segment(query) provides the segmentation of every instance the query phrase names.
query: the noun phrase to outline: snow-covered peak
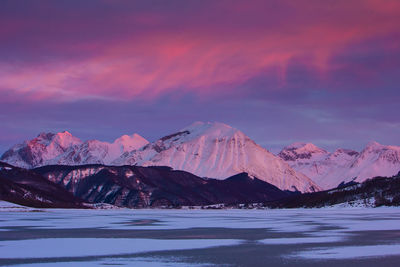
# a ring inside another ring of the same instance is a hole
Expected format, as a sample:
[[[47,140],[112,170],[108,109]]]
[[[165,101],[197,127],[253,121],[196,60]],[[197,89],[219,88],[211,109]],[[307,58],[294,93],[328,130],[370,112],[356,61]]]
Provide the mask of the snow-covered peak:
[[[207,133],[210,134],[210,133],[222,135],[228,135],[233,132],[238,131],[238,130],[226,124],[218,122],[203,122],[198,121],[180,130],[183,131],[188,131],[195,135],[199,135]]]
[[[116,139],[113,143],[113,144],[121,146],[123,150],[123,152],[129,151],[141,148],[142,147],[149,143],[147,140],[138,134],[136,133],[135,133],[131,135],[124,135]]]
[[[78,145],[82,143],[82,141],[78,138],[74,136],[70,133],[66,131],[58,133],[53,137],[52,141],[58,143],[60,146],[65,148],[74,145]]]
[[[136,150],[141,148],[148,143],[148,141],[136,133],[130,136],[128,135],[124,135],[116,139],[113,143],[105,142],[97,140],[90,140],[85,142],[79,146],[72,147],[62,155],[59,157],[54,159],[52,163],[55,164],[76,165],[85,164],[110,164],[124,153],[128,153]]]
[[[375,141],[370,141],[366,146],[360,154],[358,161],[362,160],[366,158],[371,158],[371,157],[375,158],[382,157],[391,157],[390,161],[400,161],[400,158],[397,158],[400,153],[400,146],[383,145]]]
[[[195,122],[189,126],[182,129],[181,128],[181,132],[189,132],[190,136],[193,138],[205,135],[216,138],[221,137],[229,137],[240,131],[226,124],[218,122]]]
[[[305,152],[322,152],[326,153],[326,151],[325,150],[318,147],[311,143],[308,143],[296,142],[284,148],[284,149],[289,150],[295,150]]]
[[[36,138],[14,146],[2,155],[1,159],[11,164],[16,166],[28,168],[45,165],[51,160],[59,156],[72,147],[77,146],[82,144],[82,141],[78,138],[73,136],[68,132],[64,131],[59,133],[41,133]]]
[[[268,182],[284,190],[298,190],[304,192],[308,192],[318,190],[318,186],[305,176],[297,173],[289,167],[289,165],[282,160],[258,145],[242,132],[228,125],[217,122],[196,122],[174,133],[163,137],[137,151],[129,153],[125,153],[117,160],[113,164],[121,165],[123,164],[145,166],[169,166],[177,170],[185,170],[201,177],[205,177],[223,179],[239,173],[245,172],[252,176]]]
[[[52,143],[56,143],[62,147],[68,147],[72,145],[81,144],[82,142],[79,138],[75,137],[70,133],[67,131],[63,131],[65,132],[53,133],[48,133],[44,132],[40,133],[37,137],[29,141],[24,142],[28,144],[33,144],[37,143],[48,146]]]
[[[325,189],[333,188],[337,186],[342,182],[356,181],[361,182],[367,179],[377,176],[385,176],[389,177],[398,173],[400,169],[400,147],[383,145],[375,141],[370,141],[360,153],[353,150],[341,148],[332,153],[327,153],[326,156],[317,157],[311,153],[309,157],[300,157],[293,152],[298,153],[298,149],[302,145],[295,145],[296,149],[290,150],[290,149],[280,153],[280,156],[288,162],[292,168],[303,173],[312,179],[320,186]]]
[[[132,151],[142,147],[149,142],[137,134],[121,136],[112,143],[104,142],[96,140],[89,140],[84,142],[67,131],[56,133],[41,133],[35,138],[20,144],[16,145],[2,155],[1,159],[14,165],[22,167],[29,168],[52,164],[76,165],[94,163],[100,163],[109,164],[123,153]]]
[[[232,138],[237,137],[246,137],[244,133],[226,124],[217,122],[196,122],[182,129],[178,132],[165,136],[156,141],[156,145],[160,147],[167,148],[171,147],[173,145],[179,144],[200,139],[215,140],[219,140]]]
[[[36,138],[37,140],[44,141],[46,140],[49,141],[55,136],[55,134],[50,132],[41,132]]]
[[[293,161],[301,159],[307,159],[307,160],[320,158],[325,156],[329,153],[327,151],[318,147],[311,143],[302,143],[298,142],[285,147],[278,155],[278,156],[287,161]]]
[[[400,146],[391,146],[383,145],[374,141],[368,143],[364,150],[360,153],[356,159],[351,165],[347,176],[356,178],[356,181],[361,182],[366,179],[371,178],[377,176],[384,176],[389,177],[394,175],[398,173],[400,169]]]
[[[371,141],[369,142],[368,142],[365,148],[365,150],[371,150],[380,149],[384,147],[385,146],[375,141]]]
[[[400,148],[399,146],[395,146],[383,145],[378,143],[374,141],[370,141],[365,148],[360,154],[359,158],[357,160],[354,164],[355,165],[359,164],[361,161],[365,161],[366,159],[371,160],[375,160],[379,158],[381,159],[385,158],[387,160],[394,162],[399,162],[400,164]]]

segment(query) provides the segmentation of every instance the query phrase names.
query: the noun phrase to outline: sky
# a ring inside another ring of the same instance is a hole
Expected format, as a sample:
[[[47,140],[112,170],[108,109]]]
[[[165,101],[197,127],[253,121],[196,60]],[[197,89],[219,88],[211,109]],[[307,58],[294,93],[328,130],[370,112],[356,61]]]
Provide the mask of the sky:
[[[112,141],[123,134],[137,133],[152,141],[183,128],[195,121],[220,121],[239,129],[260,144],[274,152],[294,142],[311,142],[330,151],[340,147],[360,150],[372,139],[384,144],[400,145],[400,30],[400,0],[311,0],[189,1],[55,0],[1,0],[0,8],[0,154],[14,144],[36,137],[40,132],[57,132],[67,130],[83,140],[94,139]]]

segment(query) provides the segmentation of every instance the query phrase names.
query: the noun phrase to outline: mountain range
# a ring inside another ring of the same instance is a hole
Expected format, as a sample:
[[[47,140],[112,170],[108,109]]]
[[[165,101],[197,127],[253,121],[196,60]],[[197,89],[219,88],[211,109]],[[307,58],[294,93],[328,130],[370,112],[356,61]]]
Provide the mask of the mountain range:
[[[130,136],[124,135],[117,139],[112,143],[104,142],[96,140],[90,140],[83,142],[78,138],[71,135],[68,131],[57,133],[40,133],[37,137],[33,139],[14,146],[2,155],[1,160],[8,162],[10,164],[24,168],[32,168],[40,166],[56,164],[74,165],[89,164],[110,164],[124,153],[139,149],[150,142],[136,133]]]
[[[125,135],[117,139],[112,143],[95,140],[83,141],[67,132],[53,133],[42,133],[33,139],[14,146],[8,150],[1,156],[0,160],[16,166],[30,169],[50,165],[77,165],[96,164],[120,166],[167,166],[177,170],[189,172],[197,176],[222,180],[241,173],[247,173],[252,179],[256,178],[273,185],[282,190],[310,192],[333,188],[342,183],[347,183],[353,181],[362,182],[375,176],[394,176],[400,169],[400,147],[381,145],[375,142],[370,143],[360,152],[347,149],[338,149],[332,153],[309,143],[296,143],[286,147],[277,155],[272,154],[266,149],[258,145],[241,131],[222,123],[212,123],[196,122],[191,125],[161,138],[153,142],[149,142],[138,134]]]
[[[361,207],[394,206],[400,206],[400,171],[396,176],[388,177],[377,177],[358,183],[353,181],[330,190],[302,194],[294,192],[284,191],[266,182],[251,177],[246,173],[241,173],[223,180],[202,178],[185,171],[176,171],[169,167],[154,166],[150,167],[132,166],[109,166],[97,164],[73,166],[59,165],[51,165],[30,169],[24,169],[0,162],[0,199],[26,206],[41,208],[114,208],[118,207],[139,208],[179,208],[185,206],[191,207],[214,208],[234,207],[239,208],[307,208],[335,206],[340,207],[354,206]]]
[[[323,189],[329,189],[334,188],[343,183],[348,183],[352,181],[361,183],[370,178],[378,176],[390,177],[396,175],[400,170],[400,147],[382,145],[376,142],[370,142],[361,152],[345,149],[338,149],[333,152],[329,152],[314,145],[309,143],[296,143],[286,147],[277,155],[285,160],[293,169],[304,174],[310,178]]]
[[[152,166],[169,166],[176,170],[183,170],[201,177],[223,179],[243,172],[278,187],[282,190],[309,192],[318,191],[319,187],[306,176],[293,170],[284,160],[274,155],[264,148],[258,145],[242,132],[223,123],[207,123],[197,122],[176,132],[163,137],[154,142],[150,143],[137,134],[118,139],[112,144],[95,140],[83,142],[68,132],[54,134],[48,133],[43,133],[31,140],[14,146],[3,154],[0,160],[4,161],[16,166],[27,168],[31,168],[49,165],[73,165],[98,164]]]

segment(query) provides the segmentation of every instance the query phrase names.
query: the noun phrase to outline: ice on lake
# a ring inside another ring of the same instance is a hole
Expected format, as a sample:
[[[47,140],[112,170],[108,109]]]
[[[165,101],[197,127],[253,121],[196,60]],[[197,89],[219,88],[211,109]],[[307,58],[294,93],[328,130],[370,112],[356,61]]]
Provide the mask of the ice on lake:
[[[61,266],[133,265],[138,266],[263,266],[268,263],[272,266],[342,266],[356,263],[371,266],[385,265],[396,266],[400,261],[400,208],[341,208],[319,209],[263,210],[159,210],[155,209],[143,210],[120,209],[116,210],[81,210],[47,209],[40,212],[36,209],[24,210],[11,205],[7,209],[3,203],[0,210],[0,265]]]

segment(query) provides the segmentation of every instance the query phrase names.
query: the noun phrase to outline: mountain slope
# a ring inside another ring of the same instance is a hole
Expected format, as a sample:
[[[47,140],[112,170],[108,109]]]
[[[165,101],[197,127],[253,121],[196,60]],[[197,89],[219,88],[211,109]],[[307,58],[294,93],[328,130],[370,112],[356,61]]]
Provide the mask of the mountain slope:
[[[81,200],[75,197],[61,186],[53,183],[41,176],[29,170],[24,169],[12,166],[6,163],[0,162],[0,199],[11,202],[27,206],[35,207],[54,208],[82,208],[84,207]]]
[[[297,144],[285,148],[277,155],[288,162],[292,168],[303,173],[315,181],[318,185],[324,189],[334,188],[343,182],[347,183],[351,181],[362,182],[369,178],[380,176],[385,176],[389,177],[398,173],[400,169],[400,147],[382,145],[375,142],[370,142],[362,152],[358,152],[346,149],[338,149],[334,152],[330,153],[311,144],[305,144],[301,145]]]
[[[260,180],[249,178],[247,174],[240,174],[225,180],[204,179],[183,171],[175,171],[168,167],[111,166],[98,165],[66,166],[53,165],[33,169],[53,182],[60,184],[76,196],[89,202],[102,203],[107,203],[119,206],[132,207],[189,206],[206,205],[222,203],[231,204],[260,202],[287,197],[290,193],[282,191],[276,187]]]
[[[113,163],[119,166],[123,164],[145,166],[169,166],[177,170],[184,170],[201,177],[207,177],[221,179],[243,172],[272,184],[283,190],[311,192],[319,189],[308,177],[300,173],[297,173],[285,162],[257,144],[240,131],[225,124],[219,123],[209,123],[197,122],[175,133],[164,137],[152,143],[145,146],[139,150],[124,154]]]

